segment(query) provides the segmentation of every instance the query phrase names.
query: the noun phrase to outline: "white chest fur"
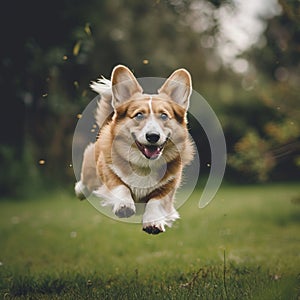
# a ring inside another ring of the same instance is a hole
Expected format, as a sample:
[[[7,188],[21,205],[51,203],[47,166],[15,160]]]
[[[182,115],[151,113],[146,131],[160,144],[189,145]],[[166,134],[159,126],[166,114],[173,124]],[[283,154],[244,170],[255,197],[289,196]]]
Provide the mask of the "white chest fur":
[[[143,167],[144,168],[132,168],[129,170],[123,170],[115,165],[110,165],[111,170],[130,188],[135,199],[133,200],[138,201],[143,198],[156,189],[167,183],[169,181],[175,177],[165,177],[167,165],[157,161],[152,161],[147,168]]]

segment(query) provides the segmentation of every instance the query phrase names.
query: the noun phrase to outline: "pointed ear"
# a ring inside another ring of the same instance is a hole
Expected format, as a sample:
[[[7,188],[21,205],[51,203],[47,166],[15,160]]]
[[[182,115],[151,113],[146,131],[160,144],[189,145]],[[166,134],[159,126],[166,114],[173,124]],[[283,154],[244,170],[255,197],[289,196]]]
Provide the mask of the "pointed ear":
[[[171,75],[157,92],[166,94],[174,101],[185,109],[187,110],[189,105],[189,99],[191,95],[192,91],[192,83],[190,74],[187,70],[183,69],[179,69],[174,72]]]
[[[134,94],[138,93],[142,93],[143,91],[132,72],[126,67],[122,65],[117,65],[113,70],[111,78],[112,86],[112,92],[113,96],[112,103],[113,107],[115,108],[131,98]]]

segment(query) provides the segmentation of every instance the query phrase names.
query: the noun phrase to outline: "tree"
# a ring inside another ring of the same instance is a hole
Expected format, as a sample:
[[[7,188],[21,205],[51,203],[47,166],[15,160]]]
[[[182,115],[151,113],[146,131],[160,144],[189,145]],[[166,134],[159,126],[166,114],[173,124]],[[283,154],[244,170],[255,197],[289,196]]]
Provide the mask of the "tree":
[[[229,157],[229,164],[235,169],[251,176],[257,180],[264,181],[271,177],[285,179],[292,178],[299,172],[300,160],[300,77],[300,21],[299,17],[300,3],[294,2],[279,1],[283,12],[269,21],[262,40],[264,47],[260,48],[254,48],[244,55],[252,64],[253,68],[244,78],[244,82],[250,86],[254,83],[257,94],[257,98],[264,110],[269,112],[269,119],[267,116],[262,122],[258,122],[246,131],[234,147],[234,154]],[[262,118],[256,115],[252,118]]]
[[[65,182],[74,177],[71,164],[71,148],[73,133],[78,116],[95,95],[89,89],[89,80],[94,80],[102,74],[108,77],[113,67],[119,63],[124,63],[134,70],[137,76],[156,76],[167,77],[176,67],[186,67],[194,70],[196,82],[207,74],[205,67],[205,58],[211,51],[202,47],[199,36],[213,34],[215,19],[210,27],[198,28],[198,32],[190,29],[194,20],[190,18],[195,11],[192,0],[180,1],[126,1],[110,0],[103,1],[91,0],[83,2],[78,0],[72,1],[67,0],[46,2],[34,0],[18,1],[18,9],[15,9],[16,2],[7,2],[1,12],[2,43],[0,60],[1,66],[0,84],[2,95],[1,100],[6,109],[1,119],[1,136],[0,161],[6,172],[1,172],[1,195],[13,193],[15,185],[21,187],[45,177],[49,181]],[[206,12],[213,16],[213,10],[219,5],[217,1],[212,1]],[[33,176],[21,176],[25,173]]]

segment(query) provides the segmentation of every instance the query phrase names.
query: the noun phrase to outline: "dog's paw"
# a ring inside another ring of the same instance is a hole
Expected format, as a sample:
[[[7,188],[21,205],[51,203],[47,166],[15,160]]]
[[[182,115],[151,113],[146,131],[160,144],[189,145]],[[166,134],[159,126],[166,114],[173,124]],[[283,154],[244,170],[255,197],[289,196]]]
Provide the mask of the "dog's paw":
[[[171,227],[173,222],[180,217],[174,207],[171,212],[167,212],[164,208],[160,200],[151,200],[147,203],[145,212],[143,216],[143,231],[144,231],[150,234],[157,234],[165,231],[165,226]]]
[[[113,211],[116,216],[120,218],[128,218],[135,214],[136,211],[135,206],[133,200],[131,204],[131,202],[121,202],[116,205],[113,207]]]
[[[134,209],[131,207],[125,206],[125,205],[120,207],[115,211],[115,215],[120,218],[128,218],[135,214],[135,209]]]
[[[159,228],[155,226],[149,225],[150,226],[143,227],[143,231],[144,231],[149,234],[158,234],[162,232],[165,232]]]
[[[128,218],[135,214],[136,213],[136,209],[135,204],[127,187],[123,186],[119,186],[112,190],[108,190],[104,185],[93,191],[92,195],[102,199],[101,204],[103,206],[111,206],[113,212],[117,217],[122,218]]]
[[[165,225],[167,225],[165,221],[163,220],[158,221],[158,220],[156,221],[148,222],[144,222],[143,220],[143,231],[144,231],[149,234],[158,234],[164,232],[165,232]]]
[[[81,200],[87,199],[85,198],[88,197],[90,193],[89,192],[85,185],[81,182],[83,181],[78,181],[75,185],[75,193],[77,197]]]

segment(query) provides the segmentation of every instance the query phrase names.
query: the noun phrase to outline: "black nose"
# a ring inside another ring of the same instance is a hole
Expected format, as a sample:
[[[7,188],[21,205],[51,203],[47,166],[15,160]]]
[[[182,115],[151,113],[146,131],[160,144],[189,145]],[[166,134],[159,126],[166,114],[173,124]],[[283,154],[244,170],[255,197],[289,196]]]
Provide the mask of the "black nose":
[[[146,133],[146,137],[147,141],[151,143],[155,143],[159,140],[160,136],[158,133]]]

